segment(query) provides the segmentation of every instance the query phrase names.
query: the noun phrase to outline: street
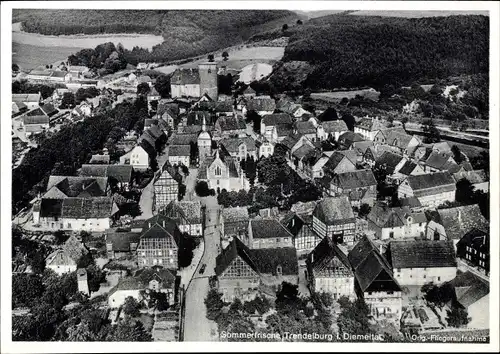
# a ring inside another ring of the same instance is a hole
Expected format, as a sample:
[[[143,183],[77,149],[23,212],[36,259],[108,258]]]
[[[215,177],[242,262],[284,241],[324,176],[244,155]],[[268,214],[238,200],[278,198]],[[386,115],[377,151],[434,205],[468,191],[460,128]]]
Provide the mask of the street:
[[[204,300],[209,290],[209,277],[215,275],[215,270],[216,258],[219,252],[220,238],[219,232],[220,228],[218,224],[219,218],[219,207],[214,196],[202,198],[202,202],[206,207],[206,225],[204,239],[204,252],[196,270],[187,288],[185,300],[186,304],[184,334],[184,341],[218,341],[217,328],[216,322],[206,319],[206,309]],[[199,274],[201,268],[203,264],[207,264],[203,274]]]

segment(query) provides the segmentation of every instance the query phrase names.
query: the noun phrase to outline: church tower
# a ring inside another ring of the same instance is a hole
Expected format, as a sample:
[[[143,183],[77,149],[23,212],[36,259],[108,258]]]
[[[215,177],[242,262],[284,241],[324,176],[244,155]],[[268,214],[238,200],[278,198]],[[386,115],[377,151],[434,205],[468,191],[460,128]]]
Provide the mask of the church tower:
[[[213,62],[207,62],[205,63],[199,64],[200,89],[200,97],[207,93],[213,101],[217,101],[218,97],[217,69],[217,63]]]
[[[206,130],[206,122],[205,117],[203,117],[202,130],[202,131],[199,135],[197,140],[199,155],[199,160],[200,166],[207,156],[211,156],[212,150],[211,152],[211,147],[212,143],[210,135]]]

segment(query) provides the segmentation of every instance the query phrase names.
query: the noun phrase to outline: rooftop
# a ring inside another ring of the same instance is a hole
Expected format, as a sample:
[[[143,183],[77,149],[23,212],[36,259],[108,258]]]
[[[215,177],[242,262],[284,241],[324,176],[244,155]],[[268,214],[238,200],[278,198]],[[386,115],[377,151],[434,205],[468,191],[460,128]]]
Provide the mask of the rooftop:
[[[449,241],[417,240],[409,240],[407,241],[394,241],[390,242],[388,251],[389,261],[392,265],[393,268],[428,268],[451,267],[457,267],[455,252],[453,242]]]

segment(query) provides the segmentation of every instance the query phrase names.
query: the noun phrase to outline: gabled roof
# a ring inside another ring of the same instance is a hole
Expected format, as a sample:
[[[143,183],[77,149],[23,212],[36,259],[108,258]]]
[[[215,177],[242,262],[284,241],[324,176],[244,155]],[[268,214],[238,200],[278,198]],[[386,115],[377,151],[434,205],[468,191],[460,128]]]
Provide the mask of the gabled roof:
[[[394,241],[390,242],[388,250],[389,260],[393,268],[428,268],[451,267],[456,267],[457,265],[453,241],[412,240],[408,240],[406,241]]]
[[[465,308],[467,308],[485,296],[489,294],[489,283],[469,271],[457,275],[453,280],[448,283],[454,288],[457,302],[461,304]]]
[[[278,220],[274,219],[254,219],[250,221],[250,228],[252,232],[252,236],[254,239],[273,238],[284,238],[288,237],[292,238],[293,236],[285,226],[281,224]]]
[[[12,94],[12,101],[15,102],[39,102],[41,98],[41,94],[40,93],[34,94],[21,93],[19,94]]]
[[[405,163],[397,172],[402,174],[408,176],[412,173],[417,166],[418,165],[409,160],[405,162]]]
[[[234,237],[230,244],[216,257],[216,263],[215,272],[217,276],[220,276],[231,264],[238,256],[256,272],[259,273],[258,268],[254,262],[250,254],[250,249],[245,245],[236,237]]]
[[[350,202],[347,196],[342,196],[340,197],[328,197],[319,202],[313,212],[313,216],[314,216],[323,222],[328,225],[334,224],[338,221],[342,221],[342,222],[355,219]]]
[[[425,214],[422,212],[411,212],[410,207],[396,207],[390,208],[384,205],[375,204],[370,211],[369,216],[368,214],[367,219],[377,226],[381,228],[390,228],[401,227],[405,225],[409,222],[409,218],[411,218],[411,224],[420,223],[425,223],[427,220]]]
[[[352,145],[352,143],[365,140],[360,134],[349,131],[346,132],[340,135],[338,141],[342,144],[348,146]]]
[[[278,267],[281,267],[281,273],[283,276],[292,275],[298,275],[298,262],[296,249],[292,247],[284,247],[282,248],[272,248],[250,249],[250,255],[260,274],[266,274],[277,275],[277,271]]]
[[[345,190],[360,188],[363,188],[371,186],[376,186],[377,184],[375,177],[371,169],[367,169],[365,170],[357,170],[352,172],[340,173],[335,175],[331,182],[333,184]]]
[[[363,119],[355,125],[359,128],[364,129],[371,131],[374,131],[383,129],[387,127],[387,124],[380,120],[376,119],[367,118],[363,118]]]
[[[266,115],[262,118],[262,122],[267,126],[286,125],[292,125],[293,121],[293,119],[289,114],[285,113],[275,113],[273,114]]]
[[[324,171],[333,171],[340,163],[342,161],[347,158],[345,155],[337,151],[335,151],[330,157],[323,167]]]
[[[457,165],[456,163],[450,155],[436,152],[437,151],[432,151],[429,156],[425,161],[425,164],[433,168],[435,168],[441,170],[446,170],[450,168],[450,164],[453,165]]]
[[[110,231],[106,233],[106,243],[112,245],[112,250],[118,252],[127,252],[131,251],[131,243],[138,244],[140,239],[140,234],[135,232],[120,232]]]
[[[217,119],[217,120],[215,124],[222,131],[242,130],[246,129],[246,125],[245,122],[241,116],[222,116]]]
[[[52,187],[56,187],[68,197],[91,197],[106,196],[108,188],[108,179],[105,177],[94,177],[54,176],[50,175],[46,190],[49,191]]]
[[[289,212],[288,214],[283,217],[280,221],[281,224],[285,226],[290,233],[295,237],[296,237],[302,228],[304,226],[305,222],[300,216],[293,212]]]
[[[181,233],[177,225],[174,220],[161,214],[158,214],[145,221],[141,234],[141,239],[159,239],[169,237],[173,238],[177,246],[179,246],[181,241]]]
[[[169,144],[172,145],[187,145],[189,146],[191,142],[196,143],[198,138],[198,134],[181,134],[176,133],[172,134],[169,140]]]
[[[489,222],[485,219],[480,210],[479,206],[476,204],[474,205],[470,205],[451,208],[442,209],[432,212],[427,212],[428,217],[438,223],[444,226],[446,233],[448,239],[460,240],[465,234],[473,229],[478,229],[484,231],[489,231]]]
[[[222,211],[222,217],[225,223],[237,222],[242,221],[248,221],[249,219],[248,209],[245,207],[233,207],[231,208],[224,208]]]
[[[252,99],[247,101],[246,106],[248,111],[252,110],[257,112],[262,111],[273,112],[276,108],[276,104],[274,99],[264,99],[260,98],[262,99]],[[244,92],[245,95],[248,92]]]
[[[348,258],[354,270],[355,276],[360,288],[364,293],[372,284],[377,286],[378,289],[397,291],[402,291],[397,281],[394,278],[390,266],[366,234],[355,246],[348,255]]]
[[[321,123],[321,125],[326,133],[343,132],[347,132],[348,130],[346,123],[342,120],[336,120],[332,121],[326,121]]]
[[[110,155],[106,155],[94,154],[94,156],[93,154],[89,163],[92,164],[97,164],[101,163],[105,164],[109,164],[110,160]]]
[[[326,269],[330,267],[333,259],[338,259],[346,268],[350,275],[354,275],[351,269],[351,265],[347,256],[339,248],[329,237],[325,237],[314,249],[309,256],[308,262],[310,262],[311,269],[315,272],[319,272]]]
[[[183,179],[182,176],[176,168],[170,164],[171,163],[167,160],[162,167],[155,175],[154,180],[155,184],[164,172],[168,173],[176,182],[181,183]]]
[[[102,218],[110,218],[117,210],[116,205],[110,197],[94,197],[92,198],[76,198],[50,199],[42,198],[40,206],[40,217],[51,217],[83,219]]]
[[[293,152],[293,156],[300,160],[310,153],[315,151],[316,150],[315,147],[312,146],[308,144],[304,144]]]
[[[415,192],[421,191],[438,187],[439,188],[437,192],[442,192],[456,190],[455,181],[451,175],[448,171],[429,174],[425,174],[409,176],[407,180],[414,193],[418,197],[423,195],[417,195]]]
[[[233,153],[238,153],[239,151],[239,147],[241,144],[245,144],[248,152],[251,152],[256,150],[255,141],[252,137],[248,136],[244,136],[246,137],[230,138],[225,138],[220,140],[219,144],[224,146],[228,152]]]
[[[191,147],[188,145],[170,145],[168,149],[169,158],[171,156],[190,156]]]
[[[205,118],[205,121],[206,125],[211,126],[214,124],[217,118],[216,118],[215,114],[212,113],[208,111],[198,110],[194,111],[190,111],[187,115],[187,123],[186,121],[187,126],[194,125],[199,125],[201,126],[203,122],[203,118]]]
[[[300,136],[295,134],[291,134],[287,136],[279,143],[281,144],[290,150],[291,149],[292,149],[299,140],[302,137]]]
[[[175,283],[175,273],[168,269],[160,267],[153,267],[151,268],[144,268],[137,270],[133,276],[121,278],[116,286],[112,288],[108,294],[109,297],[117,291],[126,290],[141,290],[149,288],[149,284],[151,280],[156,280],[161,283],[161,288],[173,288]]]
[[[403,156],[389,151],[385,151],[376,161],[376,166],[377,168],[381,167],[385,168],[387,172],[392,173],[394,173],[397,165],[405,158]]]
[[[129,165],[110,165],[88,164],[83,164],[80,170],[80,176],[91,177],[106,177],[114,179],[121,183],[128,183],[132,180],[132,175],[133,167]]]
[[[166,113],[168,114],[174,118],[178,116],[180,111],[179,106],[178,104],[171,101],[163,99],[159,101],[157,109],[157,116],[162,116]]]
[[[38,124],[49,124],[49,117],[46,115],[38,115],[32,116],[27,115],[23,116],[23,122],[25,125]]]
[[[295,129],[299,135],[310,134],[315,134],[316,132],[316,128],[314,124],[312,122],[308,121],[297,121],[293,124]]]
[[[173,219],[177,219],[180,218],[184,220],[190,224],[198,224],[202,222],[202,207],[200,201],[171,201],[165,208],[161,213]]]

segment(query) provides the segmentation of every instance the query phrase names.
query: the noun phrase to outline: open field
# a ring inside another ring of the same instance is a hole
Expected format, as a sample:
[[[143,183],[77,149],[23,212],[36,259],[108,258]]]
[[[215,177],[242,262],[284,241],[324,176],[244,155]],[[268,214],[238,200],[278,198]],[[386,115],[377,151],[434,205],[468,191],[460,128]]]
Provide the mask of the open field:
[[[71,35],[51,36],[25,32],[21,31],[19,23],[12,25],[12,40],[14,43],[27,44],[42,47],[66,47],[89,48],[95,48],[97,45],[108,42],[112,42],[116,44],[121,43],[127,49],[132,49],[136,46],[149,49],[158,44],[162,43],[164,40],[162,36],[147,34],[113,34],[91,35]]]
[[[82,48],[70,47],[46,47],[30,45],[28,44],[12,43],[12,62],[20,66],[22,70],[28,71],[42,65],[52,64],[56,62],[65,61],[68,56],[80,50]]]
[[[321,92],[311,93],[311,98],[315,99],[319,99],[332,102],[337,102],[341,101],[345,97],[351,99],[358,95],[362,96],[371,100],[378,101],[378,99],[380,94],[381,93],[371,88],[370,89],[356,90],[337,91],[325,92]]]

